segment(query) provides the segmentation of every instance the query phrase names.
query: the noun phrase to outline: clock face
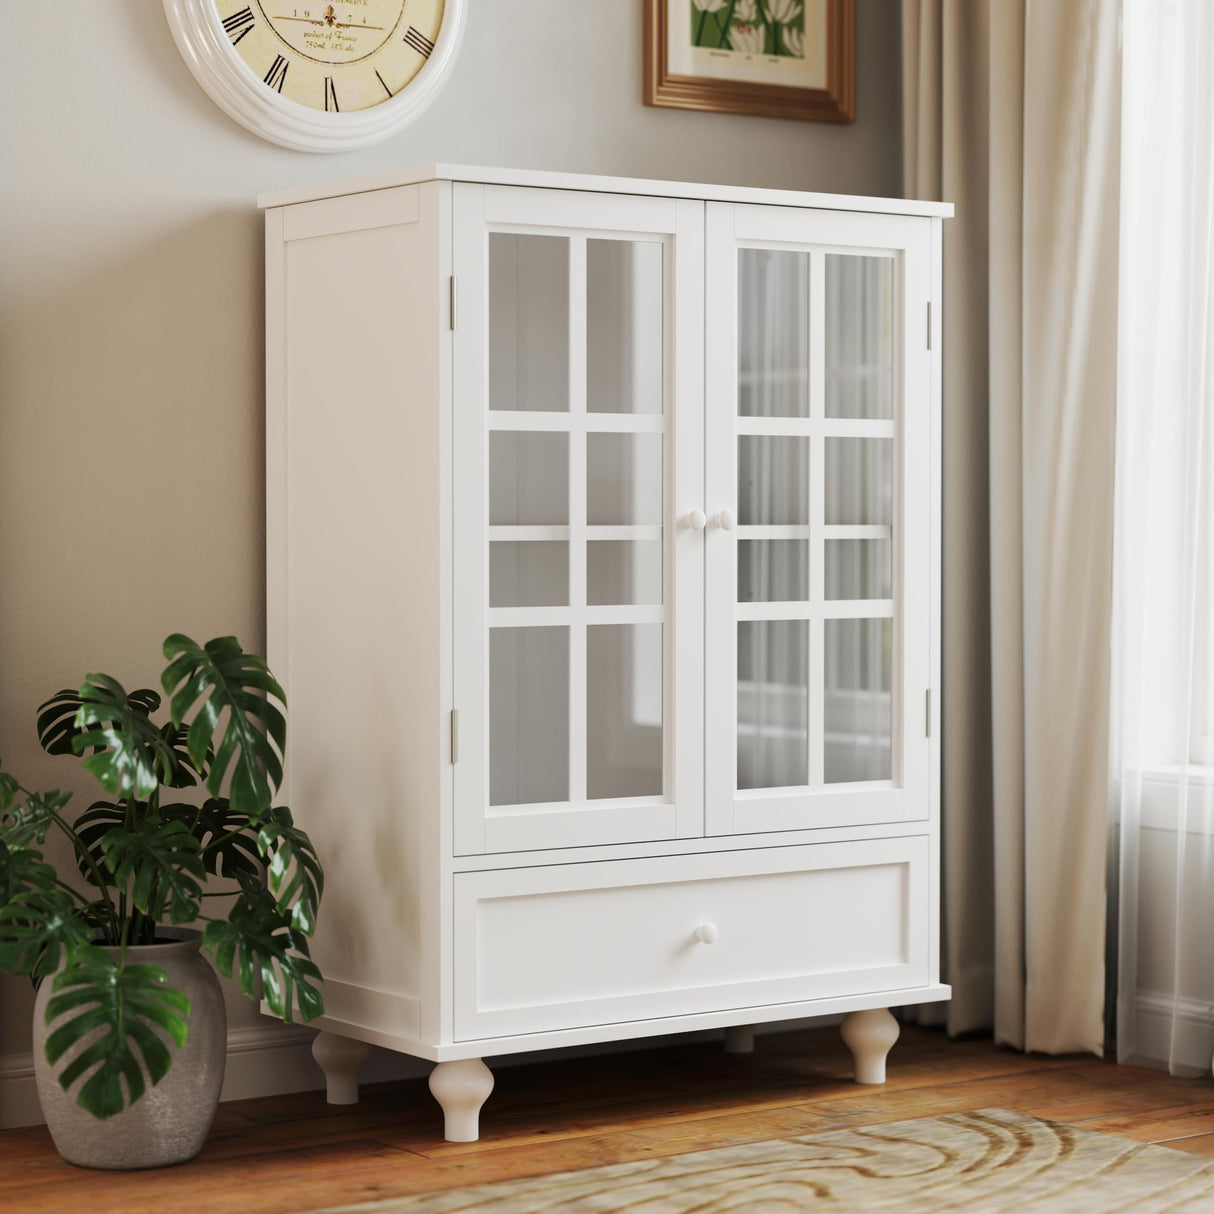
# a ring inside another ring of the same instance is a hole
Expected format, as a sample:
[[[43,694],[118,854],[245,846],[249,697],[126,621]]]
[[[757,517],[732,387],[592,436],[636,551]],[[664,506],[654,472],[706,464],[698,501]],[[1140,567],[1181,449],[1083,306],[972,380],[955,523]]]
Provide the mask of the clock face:
[[[445,0],[337,0],[333,3],[290,0],[211,0],[231,46],[267,90],[314,110],[347,114],[381,105],[398,96],[424,67],[435,47],[444,16]]]

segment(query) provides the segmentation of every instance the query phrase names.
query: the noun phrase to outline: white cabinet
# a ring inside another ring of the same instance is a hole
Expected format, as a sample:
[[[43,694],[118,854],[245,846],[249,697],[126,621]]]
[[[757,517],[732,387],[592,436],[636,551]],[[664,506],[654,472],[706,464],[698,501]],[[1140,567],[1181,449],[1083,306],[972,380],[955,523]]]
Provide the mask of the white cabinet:
[[[475,1137],[478,1107],[491,1088],[486,1055],[842,1011],[861,1081],[879,1081],[892,1037],[887,1007],[948,997],[938,980],[938,743],[932,696],[939,668],[939,376],[936,345],[942,205],[434,165],[426,170],[267,197],[267,557],[269,658],[290,696],[289,802],[316,842],[329,876],[315,952],[326,975],[326,1016],[316,1050],[336,1099],[354,1096],[361,1041],[438,1061],[432,1080],[452,1137]]]

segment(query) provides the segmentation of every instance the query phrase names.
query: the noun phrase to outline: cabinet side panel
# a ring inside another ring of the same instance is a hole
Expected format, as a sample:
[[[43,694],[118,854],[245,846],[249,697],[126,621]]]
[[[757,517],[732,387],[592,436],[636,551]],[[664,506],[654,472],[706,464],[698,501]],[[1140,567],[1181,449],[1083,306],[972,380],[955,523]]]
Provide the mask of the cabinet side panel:
[[[270,478],[268,516],[281,533],[271,533],[269,645],[289,699],[289,803],[316,846],[327,874],[314,953],[325,975],[346,992],[330,1014],[360,1021],[349,988],[379,991],[400,1009],[400,1024],[379,1027],[414,1036],[421,988],[422,908],[417,887],[423,816],[439,814],[443,749],[441,730],[440,486],[437,245],[432,218],[287,240],[280,258],[267,258],[270,346],[280,350],[281,401],[268,409]]]

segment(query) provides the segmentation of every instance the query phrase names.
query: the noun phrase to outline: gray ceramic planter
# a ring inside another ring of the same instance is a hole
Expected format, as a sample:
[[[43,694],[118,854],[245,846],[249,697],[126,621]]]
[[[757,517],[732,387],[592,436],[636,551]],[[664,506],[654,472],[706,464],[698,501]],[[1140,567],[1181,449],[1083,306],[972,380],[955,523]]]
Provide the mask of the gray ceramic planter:
[[[222,1084],[226,1054],[226,1015],[220,984],[212,968],[199,951],[201,934],[187,929],[161,928],[158,935],[172,938],[171,942],[129,947],[126,954],[129,962],[160,966],[167,971],[169,985],[183,992],[190,1000],[188,1040],[181,1049],[169,1045],[173,1060],[169,1072],[157,1086],[149,1086],[141,1099],[119,1114],[100,1122],[74,1102],[79,1083],[70,1094],[64,1092],[54,1076],[97,1036],[89,1034],[80,1045],[69,1051],[52,1072],[44,1057],[44,1045],[50,1030],[45,1023],[45,1008],[51,996],[52,981],[41,983],[34,1008],[33,1043],[35,1075],[43,1113],[57,1149],[66,1161],[82,1166],[109,1169],[138,1169],[164,1166],[189,1160],[201,1150],[215,1114]]]

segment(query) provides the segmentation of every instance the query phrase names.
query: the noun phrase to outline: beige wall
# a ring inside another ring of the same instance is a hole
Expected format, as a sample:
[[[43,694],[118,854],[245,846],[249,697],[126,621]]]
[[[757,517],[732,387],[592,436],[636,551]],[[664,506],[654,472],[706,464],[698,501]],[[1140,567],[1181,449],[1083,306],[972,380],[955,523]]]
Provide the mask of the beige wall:
[[[76,787],[81,807],[92,794],[69,759],[49,760],[37,749],[32,720],[39,701],[99,669],[133,686],[154,683],[162,638],[179,629],[200,639],[233,632],[250,648],[263,646],[261,228],[253,200],[259,191],[440,160],[871,194],[897,194],[900,186],[898,7],[895,0],[864,0],[859,6],[858,121],[844,126],[650,109],[640,103],[641,0],[474,0],[461,56],[439,99],[411,128],[370,150],[326,157],[290,152],[257,140],[218,111],[186,72],[156,0],[60,0],[41,17],[39,37],[8,36],[0,49],[0,757],[30,785]],[[21,1076],[29,1041],[29,985],[0,981],[0,1121],[6,1080]],[[261,1021],[250,1005],[235,999],[232,1026],[250,1028]]]

